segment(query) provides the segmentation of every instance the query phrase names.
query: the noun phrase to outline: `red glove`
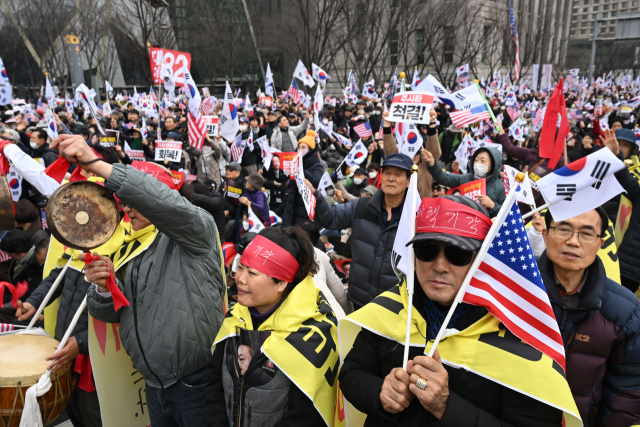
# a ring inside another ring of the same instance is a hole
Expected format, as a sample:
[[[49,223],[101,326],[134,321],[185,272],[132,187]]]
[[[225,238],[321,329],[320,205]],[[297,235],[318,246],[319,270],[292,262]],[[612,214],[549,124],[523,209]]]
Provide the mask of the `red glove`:
[[[117,312],[122,306],[129,306],[130,304],[126,298],[117,285],[114,275],[111,270],[106,280],[106,284],[112,297],[114,304],[114,308]],[[95,260],[100,259],[95,257],[90,253],[85,254],[85,265],[91,264]]]

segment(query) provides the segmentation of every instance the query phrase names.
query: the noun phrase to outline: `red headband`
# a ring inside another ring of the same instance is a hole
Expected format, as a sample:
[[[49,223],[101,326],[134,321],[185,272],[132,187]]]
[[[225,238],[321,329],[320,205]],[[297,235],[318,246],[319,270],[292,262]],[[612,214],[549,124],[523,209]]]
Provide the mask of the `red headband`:
[[[295,258],[287,251],[272,241],[258,234],[245,249],[240,260],[241,263],[255,269],[268,276],[285,281],[289,283],[294,281],[295,276],[299,268],[299,265]]]
[[[164,168],[157,164],[149,162],[135,161],[130,165],[140,171],[149,174],[168,186],[172,189],[177,189],[176,184],[175,184],[171,173]]]
[[[451,234],[481,240],[485,238],[492,224],[488,216],[474,209],[460,203],[444,198],[423,198],[416,216],[416,233],[438,233]]]

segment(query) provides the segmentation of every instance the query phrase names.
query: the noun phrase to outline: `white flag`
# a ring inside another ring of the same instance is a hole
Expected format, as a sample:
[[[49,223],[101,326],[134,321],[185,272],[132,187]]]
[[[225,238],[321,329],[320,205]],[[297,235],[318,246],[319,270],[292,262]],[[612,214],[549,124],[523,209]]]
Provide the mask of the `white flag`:
[[[274,85],[273,76],[270,68],[270,64],[268,62],[266,71],[265,92],[267,96],[274,97],[275,90],[274,92],[275,85],[274,87]]]
[[[49,108],[53,109],[55,106],[55,95],[53,89],[49,80],[48,75],[46,77],[46,81],[45,96],[46,96],[49,107]]]
[[[189,112],[191,113],[196,120],[198,120],[200,116],[200,112],[199,108],[201,103],[201,96],[195,83],[190,73],[187,69],[186,62],[183,64],[184,86],[184,91],[187,97],[188,101]]]
[[[113,88],[112,87],[109,83],[109,82],[105,80],[105,91],[108,92],[113,92]]]
[[[302,81],[305,86],[313,87],[315,84],[313,78],[304,65],[300,59],[294,71],[293,76],[298,79]]]
[[[318,81],[323,88],[325,87],[327,82],[331,77],[323,70],[318,66],[316,64],[312,63],[312,75],[314,79]]]
[[[319,183],[318,188],[323,195],[323,196],[327,196],[326,189],[328,187],[333,186],[333,184],[331,179],[327,171],[325,171]]]
[[[247,113],[251,112],[250,116],[253,115],[254,111],[253,107],[250,101],[249,94],[248,92],[245,97],[245,103],[244,112]]]
[[[375,82],[372,78],[372,80],[364,84],[363,89],[362,96],[365,97],[372,99],[378,99],[378,95],[375,91],[374,86]]]
[[[516,197],[516,201],[524,203],[530,205],[535,205],[535,201],[533,195],[531,187],[530,181],[527,177],[520,185],[520,191],[517,192]],[[509,180],[507,182],[508,188],[505,188],[505,192],[508,194],[510,188],[512,188],[517,184],[515,180],[516,175],[521,172],[516,169],[510,166],[504,165],[503,169],[505,176],[505,180]]]
[[[440,101],[458,110],[469,109],[472,105],[475,106],[485,103],[475,84],[469,86],[456,92],[451,93],[431,75],[430,75],[416,88],[421,91],[425,90],[435,94]]]
[[[414,91],[415,91],[419,90],[417,88],[420,84],[421,81],[420,78],[419,74],[417,70],[417,67],[414,68],[414,73],[411,85],[411,89]]]
[[[80,84],[76,89],[76,95],[81,97],[84,103],[85,109],[85,115],[88,113],[92,115],[96,121],[96,125],[101,135],[106,135],[100,124],[100,118],[98,115],[97,107],[95,103],[94,98],[96,94],[93,89],[88,89],[84,84]]]
[[[109,101],[107,100],[103,105],[103,115],[109,119],[112,113],[112,112]]]
[[[537,186],[547,203],[552,203],[549,208],[554,220],[561,221],[581,214],[597,207],[624,191],[613,174],[626,167],[608,148],[603,148],[598,151],[553,172],[537,181]]]
[[[409,187],[398,226],[391,256],[392,265],[397,276],[401,280],[403,276],[408,275],[408,250],[407,244],[413,237],[410,232],[411,228],[411,212],[410,203],[413,195],[415,202],[415,210],[418,211],[421,200],[417,188],[417,174],[411,174],[410,184]]]
[[[314,109],[317,113],[321,113],[323,109],[324,103],[324,96],[320,85],[317,86],[316,92],[314,96]]]
[[[7,72],[4,67],[2,59],[0,57],[0,105],[6,105],[11,103],[12,97],[12,87],[9,81]]]
[[[175,89],[175,81],[173,69],[172,65],[163,61],[161,58],[160,78],[162,79],[165,90],[173,96]]]
[[[344,161],[347,165],[351,167],[361,164],[367,157],[368,151],[366,147],[360,139],[351,150],[348,154]]]
[[[404,154],[412,158],[421,150],[423,143],[423,139],[414,123],[406,122],[398,122],[394,130],[394,134],[400,153]]]
[[[57,125],[54,114],[53,115],[53,110],[50,108],[47,112],[48,116],[49,116],[48,120],[47,133],[49,137],[53,140],[54,139],[58,136],[58,132]]]
[[[239,124],[237,114],[237,110],[234,101],[234,97],[228,82],[226,82],[226,88],[222,113],[219,117],[219,123],[220,127],[219,134],[229,142],[234,141],[239,128]]]
[[[455,158],[459,165],[460,170],[463,174],[467,174],[467,164],[469,159],[473,154],[475,150],[475,141],[468,135],[470,134],[465,134],[463,141],[459,145],[457,149],[454,154]]]
[[[246,231],[251,232],[258,233],[262,230],[266,228],[256,215],[250,207],[247,211],[248,215],[249,229]]]

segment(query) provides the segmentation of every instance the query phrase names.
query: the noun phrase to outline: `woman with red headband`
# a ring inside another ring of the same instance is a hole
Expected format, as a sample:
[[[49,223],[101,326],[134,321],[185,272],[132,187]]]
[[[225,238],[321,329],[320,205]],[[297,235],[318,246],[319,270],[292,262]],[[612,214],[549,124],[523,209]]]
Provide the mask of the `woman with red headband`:
[[[303,231],[298,228],[267,228],[261,231],[244,250],[235,278],[238,290],[238,302],[226,317],[214,343],[213,356],[208,366],[208,380],[205,405],[208,426],[239,426],[290,425],[321,426],[332,425],[338,388],[337,379],[338,357],[336,319],[324,296],[314,285],[311,275],[317,272],[313,246]]]

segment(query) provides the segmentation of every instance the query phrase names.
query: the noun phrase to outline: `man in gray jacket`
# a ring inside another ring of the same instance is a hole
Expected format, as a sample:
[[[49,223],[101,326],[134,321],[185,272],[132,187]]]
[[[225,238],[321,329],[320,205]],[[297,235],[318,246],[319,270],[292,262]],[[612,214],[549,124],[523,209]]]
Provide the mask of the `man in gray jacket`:
[[[309,119],[307,111],[303,111],[302,113],[304,120],[299,126],[290,126],[287,117],[283,116],[279,116],[277,119],[277,125],[274,129],[270,141],[270,145],[275,148],[284,152],[292,152],[297,151],[298,144],[297,143],[299,136],[305,133],[309,126]]]
[[[87,280],[96,284],[88,289],[88,312],[101,321],[120,324],[120,338],[135,367],[144,377],[151,424],[155,427],[174,426],[205,426],[204,406],[206,375],[204,369],[211,356],[210,349],[223,319],[223,302],[225,287],[216,224],[208,213],[193,205],[176,191],[169,172],[161,166],[144,162],[136,162],[129,166],[100,162],[82,139],[77,136],[60,135],[52,144],[66,159],[105,179],[105,187],[114,192],[131,221],[132,232],[122,249],[112,256],[117,266],[117,286],[129,303],[115,311],[114,301],[107,285],[107,277],[114,272],[114,265],[108,257],[101,257],[84,268]],[[151,243],[140,236],[148,232],[155,233]]]

